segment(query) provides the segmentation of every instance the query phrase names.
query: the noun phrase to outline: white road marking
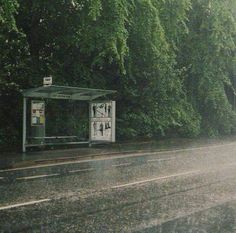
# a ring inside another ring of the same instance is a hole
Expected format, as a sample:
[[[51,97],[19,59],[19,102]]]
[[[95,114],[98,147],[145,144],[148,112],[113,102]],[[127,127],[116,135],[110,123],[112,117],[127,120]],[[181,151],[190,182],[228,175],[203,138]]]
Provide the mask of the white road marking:
[[[114,156],[106,158],[101,158],[84,160],[76,161],[72,161],[57,163],[47,164],[41,165],[37,165],[26,167],[16,168],[0,170],[0,173],[11,171],[15,171],[33,169],[38,168],[51,167],[64,165],[73,164],[78,164],[91,162],[98,161],[104,161],[117,159],[122,158],[127,158],[144,156],[149,155],[157,155],[173,153],[188,151],[191,151],[204,149],[208,148],[208,149],[212,148],[216,148],[228,146],[236,146],[236,143],[228,143],[226,144],[214,145],[210,146],[206,146],[189,148],[184,149],[168,150],[163,151],[147,152],[139,152],[127,154],[120,155],[118,156]],[[105,154],[105,156],[109,155],[110,154]]]
[[[59,176],[59,174],[55,173],[57,174],[51,174],[39,175],[35,176],[21,177],[16,178],[16,180],[28,180],[40,178],[51,177],[55,176]]]
[[[96,170],[93,168],[90,168],[86,169],[82,169],[72,170],[68,172],[70,173],[75,173],[80,172],[89,171]]]
[[[189,175],[201,172],[199,170],[196,170],[192,171],[181,173],[171,175],[167,176],[158,177],[150,179],[138,181],[130,183],[123,184],[110,187],[113,189],[126,187],[130,186],[137,185],[150,182],[156,181],[164,179],[173,178],[181,176]]]
[[[51,199],[43,199],[41,200],[32,201],[28,202],[22,203],[12,205],[4,206],[0,207],[0,211],[3,210],[11,209],[14,208],[26,206],[31,205],[37,204],[39,203],[51,201]]]
[[[4,177],[0,177],[0,180],[4,179]]]
[[[130,163],[123,163],[121,164],[113,164],[112,167],[117,167],[128,166],[132,164]]]
[[[156,159],[146,160],[149,162],[157,162],[166,161],[178,159],[175,157],[171,157],[173,158],[162,158]]]

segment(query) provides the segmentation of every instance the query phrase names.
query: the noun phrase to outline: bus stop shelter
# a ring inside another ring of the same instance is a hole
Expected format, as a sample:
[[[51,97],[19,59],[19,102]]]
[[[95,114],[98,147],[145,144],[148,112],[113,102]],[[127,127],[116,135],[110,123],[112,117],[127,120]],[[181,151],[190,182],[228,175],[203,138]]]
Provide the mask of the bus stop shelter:
[[[44,127],[43,129],[45,132],[45,119],[43,119],[44,111],[44,106],[40,105],[40,102],[46,99],[53,99],[57,100],[62,99],[67,100],[82,101],[86,101],[91,105],[96,100],[101,97],[105,97],[106,95],[115,93],[117,91],[111,90],[94,89],[88,88],[84,88],[65,86],[50,85],[48,86],[43,86],[35,88],[27,89],[22,91],[23,97],[23,124],[22,147],[22,151],[26,153],[26,148],[34,146],[47,145],[46,143],[35,144],[27,143],[27,102],[30,98],[31,101],[35,100],[39,102],[34,102],[35,106],[39,106],[40,109],[37,112],[37,109],[31,110],[31,125],[32,127],[32,124],[39,127]],[[101,115],[99,121],[103,130],[103,120],[110,120],[109,116]],[[113,123],[113,129],[115,126],[115,115],[114,117],[115,112],[110,116],[114,118],[111,121],[111,126]],[[94,109],[96,105],[94,104],[89,111],[90,119],[92,116],[92,109]],[[68,138],[74,136],[54,136],[54,138]],[[90,132],[89,133],[89,139],[88,144],[91,140],[91,121],[89,127]],[[39,139],[50,138],[45,135],[38,137],[34,137]],[[97,124],[96,120],[96,116],[93,116],[94,121],[93,125]],[[105,107],[106,112],[107,110],[107,105],[103,104]],[[114,142],[114,134],[112,139]],[[35,114],[35,117],[32,115]]]

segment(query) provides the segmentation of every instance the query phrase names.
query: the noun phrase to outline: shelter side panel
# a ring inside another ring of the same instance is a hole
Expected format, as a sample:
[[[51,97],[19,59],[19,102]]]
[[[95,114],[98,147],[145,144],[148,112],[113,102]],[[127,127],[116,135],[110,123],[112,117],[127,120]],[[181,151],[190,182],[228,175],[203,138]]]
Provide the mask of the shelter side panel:
[[[115,102],[113,101],[103,101],[99,102],[92,102],[90,105],[90,114],[91,112],[90,121],[90,129],[91,141],[104,141],[113,142],[114,140],[113,136],[115,131],[114,116],[113,112],[115,109]]]

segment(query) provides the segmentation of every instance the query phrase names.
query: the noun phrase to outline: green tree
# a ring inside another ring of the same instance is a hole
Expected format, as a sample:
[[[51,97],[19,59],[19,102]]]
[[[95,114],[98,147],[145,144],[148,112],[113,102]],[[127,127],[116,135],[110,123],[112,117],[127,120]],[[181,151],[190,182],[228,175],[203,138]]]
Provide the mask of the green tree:
[[[180,77],[180,70],[176,69],[174,48],[170,45],[171,37],[168,38],[165,28],[162,24],[160,14],[160,7],[157,1],[144,0],[135,1],[132,11],[130,22],[128,26],[129,38],[128,37],[129,55],[127,59],[127,74],[123,79],[121,83],[121,91],[123,98],[122,102],[126,104],[123,109],[123,114],[121,117],[121,129],[124,128],[123,133],[126,134],[129,128],[130,135],[137,136],[137,135],[144,136],[164,135],[167,133],[178,133],[190,135],[197,135],[199,131],[199,116],[193,110],[190,104],[187,103],[182,87],[182,81]]]
[[[235,64],[235,35],[236,27],[235,16],[231,9],[235,9],[235,4],[231,1],[208,0],[208,1],[197,0],[192,2],[192,9],[189,13],[189,22],[188,24],[189,32],[186,36],[181,47],[181,52],[179,56],[181,64],[188,68],[185,83],[188,96],[194,107],[202,115],[202,132],[211,135],[226,134],[230,133],[234,130],[236,121],[235,114],[225,92],[226,87],[232,86],[229,72]]]
[[[20,94],[20,90],[27,85],[27,77],[26,79],[28,55],[27,45],[24,34],[18,30],[15,21],[15,17],[18,5],[16,1],[12,0],[7,1],[1,0],[0,5],[0,76],[0,144],[7,144],[9,147],[21,139],[20,132],[20,122],[21,118],[20,107],[20,101],[21,97]]]

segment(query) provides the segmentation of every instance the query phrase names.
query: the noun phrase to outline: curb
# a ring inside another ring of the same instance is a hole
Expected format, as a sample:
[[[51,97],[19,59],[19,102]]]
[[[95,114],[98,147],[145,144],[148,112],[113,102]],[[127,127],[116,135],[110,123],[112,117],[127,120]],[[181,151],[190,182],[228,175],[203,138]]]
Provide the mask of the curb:
[[[96,158],[100,157],[104,157],[122,155],[126,155],[130,154],[139,153],[141,154],[147,152],[145,153],[151,152],[149,153],[158,152],[162,152],[166,150],[129,150],[131,151],[118,152],[114,152],[108,153],[110,152],[102,153],[91,154],[78,156],[63,157],[46,159],[42,159],[23,161],[12,164],[10,164],[7,166],[0,168],[3,170],[18,168],[22,168],[35,165],[46,164],[50,164],[63,162],[76,161]]]

